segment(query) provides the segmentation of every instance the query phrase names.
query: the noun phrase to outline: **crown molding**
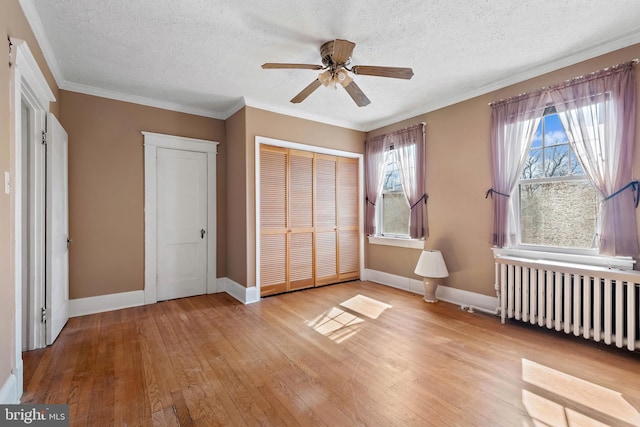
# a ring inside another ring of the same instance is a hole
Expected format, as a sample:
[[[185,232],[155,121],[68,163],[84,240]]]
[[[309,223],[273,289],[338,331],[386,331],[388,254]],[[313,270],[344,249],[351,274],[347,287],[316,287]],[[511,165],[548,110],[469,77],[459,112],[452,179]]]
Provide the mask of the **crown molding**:
[[[60,89],[73,92],[105,98],[120,101],[167,110],[200,116],[222,120],[227,119],[224,115],[216,113],[210,110],[171,102],[113,91],[91,86],[64,81],[60,86]]]
[[[244,97],[242,97],[235,103],[223,113],[220,115],[223,115],[225,120],[229,118],[246,106],[246,102]]]
[[[61,70],[52,49],[38,13],[32,0],[19,0],[19,3],[27,20],[34,34],[48,66],[59,88],[64,80]]]

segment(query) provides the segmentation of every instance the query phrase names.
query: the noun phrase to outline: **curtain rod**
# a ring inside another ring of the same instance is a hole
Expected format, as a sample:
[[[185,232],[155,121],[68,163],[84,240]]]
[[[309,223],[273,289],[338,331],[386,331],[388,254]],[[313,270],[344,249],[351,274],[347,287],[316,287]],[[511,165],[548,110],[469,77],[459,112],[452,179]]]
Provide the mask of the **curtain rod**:
[[[367,139],[365,142],[375,138],[379,138],[386,137],[400,133],[404,132],[411,129],[415,128],[419,126],[422,126],[423,132],[424,134],[425,128],[427,123],[423,121],[417,124],[405,127],[394,131],[389,133],[377,135],[373,137]]]
[[[416,128],[419,126],[422,126],[424,130],[425,125],[426,127],[426,122],[421,122],[419,123],[414,125],[408,126],[404,128],[391,132],[385,135],[393,135],[399,133],[404,132],[411,129]]]
[[[640,61],[639,57],[635,59],[583,75],[578,76],[560,83],[544,86],[538,89],[495,101],[489,102],[488,105],[492,107],[526,99],[530,97],[539,95],[543,92],[564,87],[583,81],[587,81],[593,78],[601,77],[602,73],[606,75],[612,73],[617,72],[627,67],[631,67],[637,65]]]

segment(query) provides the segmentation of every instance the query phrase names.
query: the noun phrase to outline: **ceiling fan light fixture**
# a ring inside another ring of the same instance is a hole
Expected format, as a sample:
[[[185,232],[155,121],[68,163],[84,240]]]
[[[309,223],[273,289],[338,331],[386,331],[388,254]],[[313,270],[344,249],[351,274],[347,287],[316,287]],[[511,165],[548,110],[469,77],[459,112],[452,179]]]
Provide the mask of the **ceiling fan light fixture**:
[[[349,75],[347,71],[343,68],[344,69],[341,69],[336,73],[337,81],[344,87],[348,86],[352,81],[353,80]]]
[[[333,78],[331,70],[326,70],[318,75],[318,80],[325,86],[329,86],[332,82]]]
[[[318,75],[318,79],[324,86],[331,87],[337,90],[337,85],[338,83],[344,87],[348,86],[352,81],[352,79],[349,75],[346,69],[342,68],[337,69],[339,70],[327,70],[323,72]]]

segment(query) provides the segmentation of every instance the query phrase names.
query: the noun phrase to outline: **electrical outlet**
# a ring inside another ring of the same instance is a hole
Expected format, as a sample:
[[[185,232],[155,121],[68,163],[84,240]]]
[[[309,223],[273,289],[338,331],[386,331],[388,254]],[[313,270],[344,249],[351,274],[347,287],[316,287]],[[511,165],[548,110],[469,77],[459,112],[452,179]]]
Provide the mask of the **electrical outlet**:
[[[5,194],[10,194],[11,186],[11,181],[10,174],[8,171],[4,171],[4,188]]]

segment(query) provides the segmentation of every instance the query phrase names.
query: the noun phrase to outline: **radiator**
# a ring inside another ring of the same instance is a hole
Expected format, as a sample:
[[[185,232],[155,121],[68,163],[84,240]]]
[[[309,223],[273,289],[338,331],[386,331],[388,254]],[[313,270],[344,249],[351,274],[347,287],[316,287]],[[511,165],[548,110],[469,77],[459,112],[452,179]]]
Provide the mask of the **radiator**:
[[[621,270],[595,266],[503,256],[495,256],[495,277],[499,300],[502,324],[508,319],[513,319],[571,334],[633,351],[640,346],[640,272],[631,270]]]

